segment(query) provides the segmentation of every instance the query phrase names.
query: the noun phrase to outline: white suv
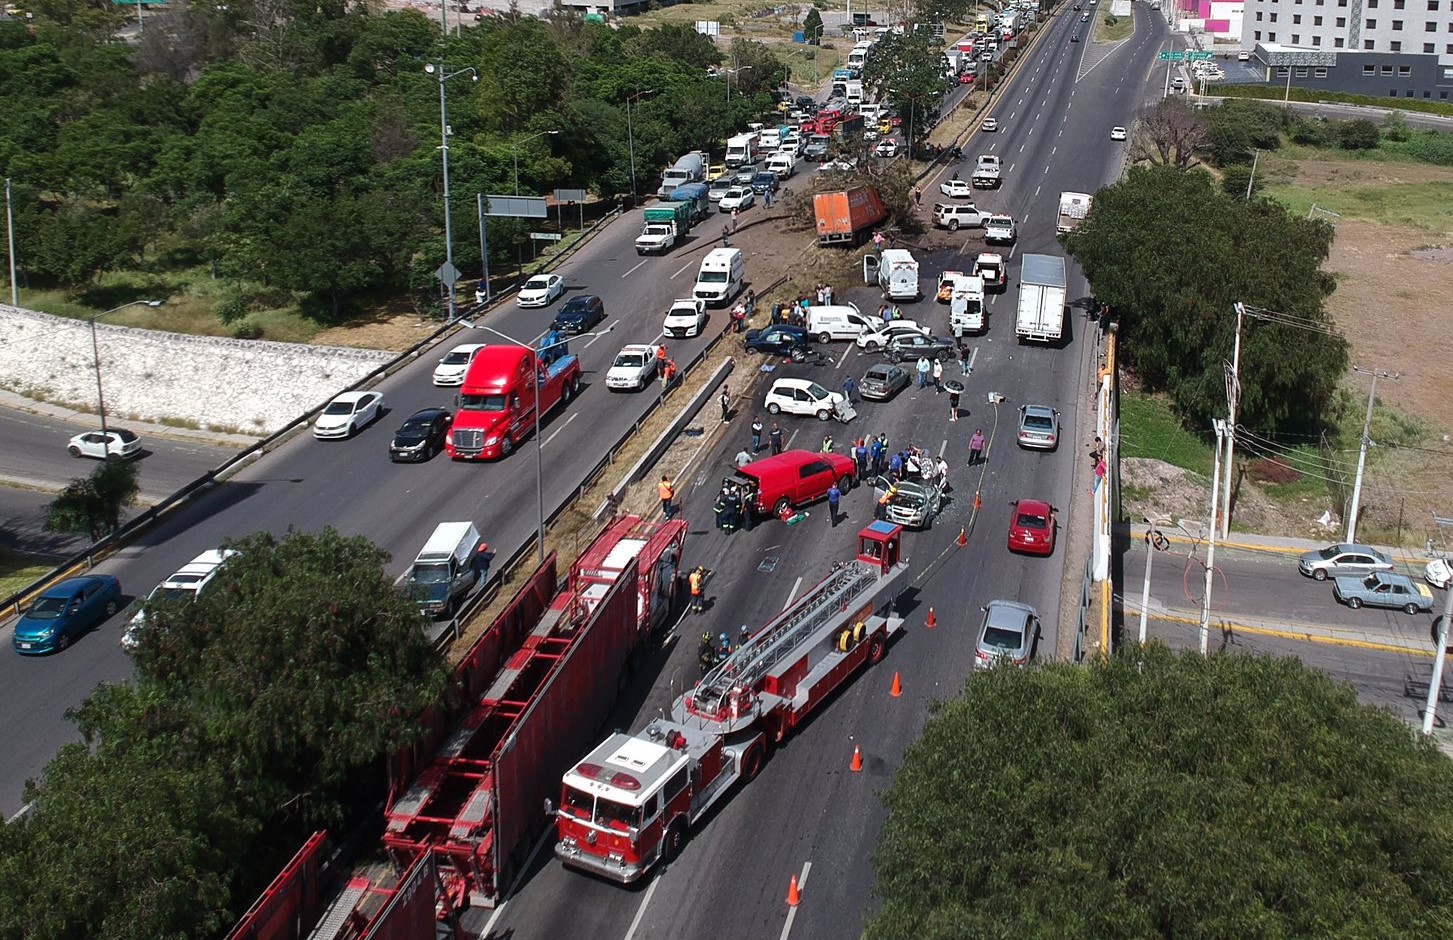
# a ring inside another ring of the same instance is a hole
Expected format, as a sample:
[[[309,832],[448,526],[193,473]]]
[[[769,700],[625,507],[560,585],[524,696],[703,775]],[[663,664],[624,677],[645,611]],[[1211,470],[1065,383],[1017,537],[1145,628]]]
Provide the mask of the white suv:
[[[156,587],[147,598],[145,602],[193,600],[208,583],[213,579],[224,562],[237,553],[230,550],[217,549],[203,552]],[[139,643],[141,634],[146,626],[146,612],[144,607],[133,616],[121,638],[121,646],[131,650]]]
[[[706,302],[701,299],[681,299],[673,302],[663,322],[663,332],[666,336],[674,338],[687,338],[700,335],[707,321]]]
[[[606,375],[606,387],[611,390],[643,390],[656,375],[658,349],[657,345],[634,344],[623,346]]]
[[[935,225],[955,231],[962,227],[978,227],[984,225],[987,214],[982,212],[973,204],[953,204],[944,203],[935,205]]]

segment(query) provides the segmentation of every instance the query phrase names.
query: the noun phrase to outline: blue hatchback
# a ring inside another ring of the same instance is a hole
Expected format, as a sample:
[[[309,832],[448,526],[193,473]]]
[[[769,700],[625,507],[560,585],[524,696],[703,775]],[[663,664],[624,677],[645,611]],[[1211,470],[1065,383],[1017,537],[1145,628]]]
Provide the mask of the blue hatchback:
[[[114,576],[97,574],[67,579],[44,592],[31,606],[16,625],[12,644],[19,654],[33,655],[63,650],[74,640],[99,623],[115,614],[120,607],[122,594],[119,582]]]

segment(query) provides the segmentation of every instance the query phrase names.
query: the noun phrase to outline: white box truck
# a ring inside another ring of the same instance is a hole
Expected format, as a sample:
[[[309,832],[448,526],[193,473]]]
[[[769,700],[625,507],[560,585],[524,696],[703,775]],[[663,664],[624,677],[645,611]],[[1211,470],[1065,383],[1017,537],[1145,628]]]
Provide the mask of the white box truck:
[[[740,291],[744,283],[744,256],[741,249],[733,247],[719,247],[711,250],[701,261],[693,295],[694,299],[703,301],[709,305],[724,305]]]
[[[1060,196],[1057,223],[1056,228],[1058,233],[1063,234],[1073,232],[1083,221],[1087,216],[1092,204],[1093,198],[1090,194],[1073,192],[1061,192]]]
[[[1065,260],[1061,257],[1037,254],[1025,254],[1022,258],[1022,265],[1017,308],[1016,333],[1021,341],[1054,343],[1063,337],[1067,288]]]
[[[423,613],[433,617],[448,617],[452,615],[460,600],[478,584],[483,574],[488,550],[473,523],[465,521],[440,523],[419,553],[408,575],[407,588]]]
[[[728,140],[724,161],[728,167],[737,167],[755,162],[760,146],[760,135],[754,132],[734,136]]]

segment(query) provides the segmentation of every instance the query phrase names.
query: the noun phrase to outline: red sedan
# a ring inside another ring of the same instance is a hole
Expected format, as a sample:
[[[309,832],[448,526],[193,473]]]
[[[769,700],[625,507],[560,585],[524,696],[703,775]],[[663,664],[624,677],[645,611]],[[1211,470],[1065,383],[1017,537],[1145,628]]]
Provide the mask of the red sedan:
[[[1045,556],[1053,554],[1057,522],[1056,509],[1044,500],[1023,499],[1011,504],[1011,518],[1007,542],[1009,551]]]

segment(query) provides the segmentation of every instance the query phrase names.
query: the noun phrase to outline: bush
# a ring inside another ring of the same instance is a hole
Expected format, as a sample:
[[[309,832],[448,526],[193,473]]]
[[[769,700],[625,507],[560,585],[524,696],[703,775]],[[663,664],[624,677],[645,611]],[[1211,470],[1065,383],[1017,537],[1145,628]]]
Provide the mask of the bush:
[[[1386,116],[1381,129],[1381,134],[1384,139],[1397,142],[1407,141],[1411,135],[1406,119],[1401,112],[1393,111]]]
[[[1338,127],[1338,138],[1340,146],[1344,149],[1353,150],[1368,150],[1377,148],[1380,138],[1379,128],[1371,121],[1366,119],[1357,119],[1345,123]]]
[[[239,324],[233,329],[232,334],[234,338],[245,340],[254,340],[262,338],[264,332],[261,326],[252,322],[244,322]]]
[[[221,322],[225,325],[232,325],[246,316],[249,310],[248,300],[240,294],[231,293],[222,300],[217,309],[217,314]]]
[[[1252,196],[1263,189],[1262,179],[1254,177],[1251,164],[1235,164],[1224,168],[1222,182],[1222,189],[1226,194],[1235,198],[1245,198],[1250,183]]]
[[[1314,147],[1325,147],[1332,143],[1332,136],[1326,122],[1319,119],[1307,117],[1302,117],[1293,121],[1289,130],[1289,138],[1296,144]]]
[[[1453,134],[1428,131],[1412,135],[1399,149],[1418,160],[1442,166],[1453,166]]]

